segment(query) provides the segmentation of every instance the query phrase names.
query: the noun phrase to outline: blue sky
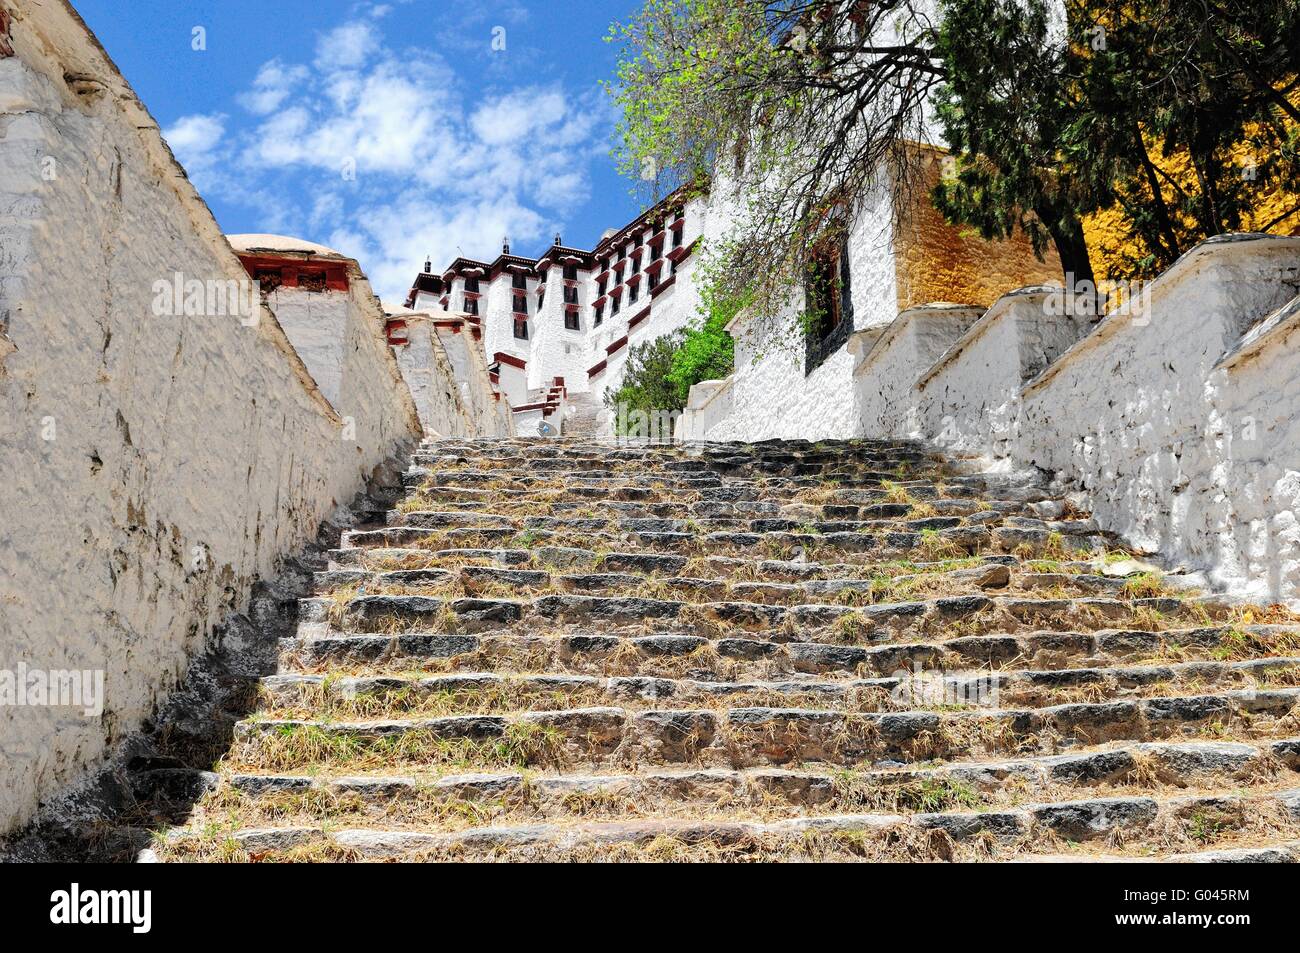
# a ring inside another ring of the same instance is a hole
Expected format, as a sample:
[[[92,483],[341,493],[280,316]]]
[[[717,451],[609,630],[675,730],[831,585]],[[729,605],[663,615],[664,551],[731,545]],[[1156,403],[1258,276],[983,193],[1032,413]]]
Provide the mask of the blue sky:
[[[566,244],[591,247],[605,230],[635,217],[643,200],[618,173],[610,154],[617,114],[599,83],[613,77],[617,47],[604,41],[610,22],[633,15],[638,0],[209,0],[72,0],[162,127],[164,134],[226,232],[282,232],[329,245],[358,259],[383,297],[401,298],[427,253],[439,269],[457,254],[495,258],[507,233],[517,254],[539,254],[560,230]],[[194,49],[196,27],[206,49]]]

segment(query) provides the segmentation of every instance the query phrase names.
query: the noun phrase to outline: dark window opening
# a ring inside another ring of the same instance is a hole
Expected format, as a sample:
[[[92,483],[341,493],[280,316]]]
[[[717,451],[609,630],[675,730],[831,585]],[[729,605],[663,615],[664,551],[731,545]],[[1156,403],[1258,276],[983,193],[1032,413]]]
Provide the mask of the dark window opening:
[[[464,300],[464,312],[470,315],[478,315],[478,299],[467,297]]]
[[[565,319],[565,328],[574,331],[580,330],[580,323],[579,314],[575,312],[566,312]]]
[[[647,279],[648,287],[652,290],[658,285],[659,281],[658,271],[653,271],[648,273]]]
[[[515,289],[526,289],[527,285],[527,276],[522,272],[514,272],[512,278],[512,287]]]
[[[577,269],[576,265],[565,265],[563,271],[563,276],[565,280],[577,280]]]
[[[545,289],[539,291],[537,302],[537,308],[539,312],[543,309],[544,305],[545,297]]]
[[[638,299],[639,285],[635,284],[629,286],[629,303],[635,303]]]
[[[564,291],[564,302],[570,304],[578,304],[578,287],[565,286]]]
[[[607,279],[601,279],[598,283],[598,297],[605,297],[607,290]]]
[[[513,295],[513,312],[524,314],[528,313],[527,299],[526,295]]]
[[[467,277],[464,281],[464,289],[466,292],[479,293],[479,279],[476,277]]]
[[[266,294],[274,291],[282,285],[282,272],[278,269],[257,269],[254,276],[259,283],[259,289],[262,294]]]
[[[326,289],[326,276],[325,272],[316,272],[299,272],[298,284],[301,289],[311,292],[324,292]]]
[[[620,300],[616,297],[611,300],[611,315],[619,313],[620,307]]]
[[[515,339],[528,340],[528,323],[526,318],[514,318],[514,324],[513,331]]]
[[[805,373],[811,373],[848,340],[853,328],[853,314],[850,284],[849,260],[846,240],[815,250],[806,268],[805,280],[806,310],[805,340],[806,350]]]
[[[604,310],[603,305],[595,308],[594,311],[594,326],[600,326],[603,320],[603,312]]]

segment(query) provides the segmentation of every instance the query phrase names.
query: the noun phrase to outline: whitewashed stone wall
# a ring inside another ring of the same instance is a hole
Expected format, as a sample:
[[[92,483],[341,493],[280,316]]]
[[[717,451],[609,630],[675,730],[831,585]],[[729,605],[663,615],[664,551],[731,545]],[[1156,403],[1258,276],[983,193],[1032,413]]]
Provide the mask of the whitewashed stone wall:
[[[981,310],[972,306],[949,304],[934,304],[906,310],[882,333],[854,371],[858,418],[866,435],[893,434],[909,428],[908,411],[913,404],[911,392],[917,378],[980,317]]]
[[[881,432],[891,434],[909,434],[928,437],[950,449],[1004,457],[1017,438],[1020,425],[1020,389],[1093,327],[1089,320],[1062,313],[1060,289],[1038,286],[1021,289],[1002,296],[930,367],[908,386],[910,392],[900,397],[906,408],[903,416],[894,415],[902,424]]]
[[[399,367],[414,400],[427,437],[496,437],[513,435],[509,402],[490,381],[482,343],[474,338],[472,325],[461,315],[440,311],[419,311],[403,308],[389,308],[387,314],[404,322],[406,343],[393,346]]]
[[[348,290],[312,292],[299,288],[281,287],[267,295],[267,302],[302,361],[365,455],[372,457],[422,429],[416,403],[385,337],[385,313],[357,262],[345,258],[348,263]],[[439,380],[434,383],[445,387],[449,381]]]
[[[155,708],[220,621],[244,608],[254,580],[274,574],[279,560],[315,537],[321,522],[353,498],[376,468],[419,437],[416,429],[390,433],[392,446],[362,425],[363,439],[345,439],[344,423],[317,387],[268,309],[249,327],[233,316],[158,316],[153,311],[154,283],[179,273],[201,280],[243,281],[247,274],[160,138],[158,127],[70,9],[61,3],[3,0],[12,15],[13,56],[0,57],[0,309],[6,343],[0,368],[0,668],[97,669],[106,673],[105,711],[100,719],[66,708],[0,706],[0,832],[29,819],[39,801],[81,780]]]
[[[853,370],[867,344],[897,316],[897,292],[888,188],[882,187],[863,204],[849,236],[850,282],[855,331],[869,339],[855,348],[843,347],[806,375],[804,345],[795,317],[804,307],[802,288],[793,293],[788,308],[768,317],[745,311],[728,328],[736,340],[735,365],[731,385],[722,396],[728,410],[724,416],[715,398],[707,427],[691,411],[683,418],[690,433],[712,440],[745,440],[775,438],[808,439],[848,438],[862,434],[863,424],[854,389]],[[724,196],[719,195],[710,211],[705,239],[725,235],[735,221]]]
[[[1242,338],[1300,292],[1300,238],[1231,236],[1201,243],[1154,283],[1147,312],[1110,316],[1025,389],[1015,459],[1045,469],[1086,494],[1100,522],[1138,545],[1205,572],[1218,587],[1255,598],[1300,602],[1300,371],[1295,354],[1294,314],[1276,314],[1267,336]]]
[[[399,367],[414,400],[426,437],[471,436],[476,434],[475,422],[464,408],[455,372],[438,338],[432,322],[427,315],[410,313],[404,315],[407,343],[394,348]]]

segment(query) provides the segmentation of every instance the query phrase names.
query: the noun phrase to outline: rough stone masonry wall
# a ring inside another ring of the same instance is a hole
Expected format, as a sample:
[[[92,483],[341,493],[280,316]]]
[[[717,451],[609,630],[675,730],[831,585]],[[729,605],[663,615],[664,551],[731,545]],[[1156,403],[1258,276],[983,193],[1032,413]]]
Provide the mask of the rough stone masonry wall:
[[[1224,367],[1248,331],[1300,292],[1300,238],[1233,236],[1206,242],[1187,254],[1153,285],[1147,314],[1111,316],[1024,390],[1014,458],[1052,472],[1087,493],[1099,522],[1139,545],[1205,571],[1217,586],[1244,596],[1300,604],[1300,367],[1295,355],[1298,338],[1287,324]]]
[[[726,387],[713,394],[710,408],[687,412],[686,424],[700,440],[754,440],[774,438],[811,439],[845,438],[857,435],[862,430],[852,385],[852,372],[857,359],[847,346],[839,349],[809,373],[805,373],[805,352],[795,316],[803,309],[803,292],[792,293],[790,305],[774,318],[745,313],[732,322],[731,331],[736,340],[735,369]],[[891,238],[891,215],[886,188],[868,198],[855,220],[849,240],[850,283],[855,331],[882,329],[897,315],[897,296]],[[710,212],[706,237],[725,234],[732,220],[721,204]]]
[[[1055,313],[1049,290],[1030,287],[1003,297],[899,399],[905,425],[867,430],[870,436],[917,436],[1013,468],[1037,467],[1080,495],[1102,527],[1122,535],[1130,544],[1204,575],[1213,588],[1242,597],[1300,605],[1300,363],[1294,354],[1300,339],[1300,239],[1246,234],[1208,240],[1187,254],[1126,307],[1101,320]]]
[[[148,716],[222,618],[243,610],[253,580],[272,574],[279,558],[315,536],[320,523],[351,498],[395,447],[344,440],[343,422],[320,393],[269,310],[250,328],[231,316],[155,316],[153,284],[178,272],[195,279],[242,280],[248,276],[159,136],[158,127],[67,4],[1,0],[10,14],[12,55],[0,55],[0,310],[7,345],[0,351],[0,668],[103,669],[106,679],[105,712],[99,720],[65,708],[0,707],[0,832],[24,822],[41,800],[80,780]],[[393,433],[396,443],[413,441],[416,433]]]
[[[985,241],[970,227],[949,225],[930,199],[931,190],[938,184],[946,154],[938,148],[918,144],[914,148],[916,186],[911,190],[909,206],[899,222],[894,241],[898,311],[933,302],[950,301],[973,302],[986,306],[1010,289],[1041,282],[1060,282],[1062,273],[1059,257],[1052,246],[1047,248],[1041,261],[1035,256],[1031,244],[1018,229],[1008,240]]]

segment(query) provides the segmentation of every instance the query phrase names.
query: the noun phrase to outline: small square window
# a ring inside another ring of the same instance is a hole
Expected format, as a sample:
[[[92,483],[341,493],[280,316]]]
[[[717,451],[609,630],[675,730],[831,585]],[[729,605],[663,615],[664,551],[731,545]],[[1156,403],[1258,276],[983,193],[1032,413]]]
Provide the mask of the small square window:
[[[578,313],[574,312],[566,312],[565,319],[565,325],[566,329],[575,331],[580,330],[580,321]]]
[[[464,312],[470,315],[478,315],[478,298],[465,297],[464,302]]]
[[[274,291],[280,287],[282,283],[282,273],[280,269],[257,269],[254,276],[258,282],[261,294],[266,294]]]
[[[322,271],[300,271],[298,278],[298,286],[303,290],[311,292],[324,292],[326,289],[326,274]]]
[[[526,314],[528,311],[527,299],[525,295],[513,295],[513,311],[520,314]]]
[[[848,249],[845,242],[827,244],[813,252],[806,269],[805,280],[806,319],[805,344],[806,355],[805,374],[811,373],[844,344],[852,332],[853,320]]]
[[[516,318],[514,321],[514,338],[524,340],[528,340],[528,323],[526,318]]]

